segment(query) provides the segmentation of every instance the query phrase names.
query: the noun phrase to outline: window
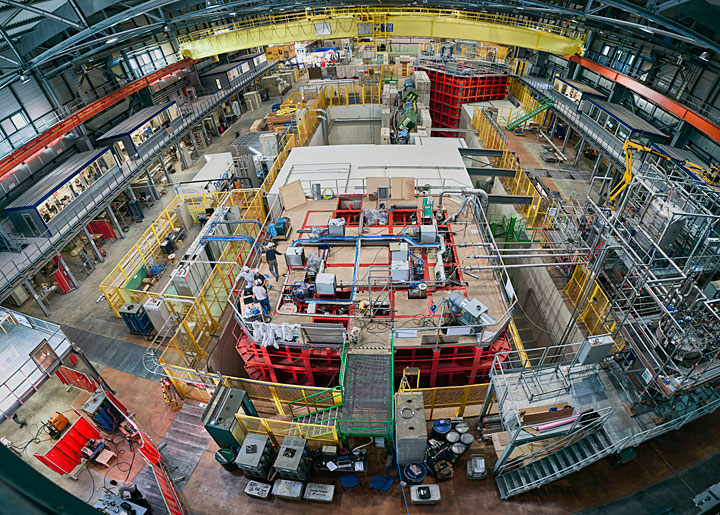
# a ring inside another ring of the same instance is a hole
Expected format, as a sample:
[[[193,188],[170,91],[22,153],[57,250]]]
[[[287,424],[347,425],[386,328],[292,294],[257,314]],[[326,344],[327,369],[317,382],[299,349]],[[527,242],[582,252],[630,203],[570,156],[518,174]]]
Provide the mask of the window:
[[[635,59],[635,55],[630,55],[629,59],[627,60],[627,64],[629,67],[633,63]]]
[[[159,49],[155,49],[151,52],[153,59],[158,60],[163,60],[164,56],[161,50]]]
[[[609,45],[604,45],[602,52],[602,55],[607,56],[610,54],[611,49]]]
[[[18,112],[10,118],[16,130],[20,130],[29,124],[25,116],[22,112]]]

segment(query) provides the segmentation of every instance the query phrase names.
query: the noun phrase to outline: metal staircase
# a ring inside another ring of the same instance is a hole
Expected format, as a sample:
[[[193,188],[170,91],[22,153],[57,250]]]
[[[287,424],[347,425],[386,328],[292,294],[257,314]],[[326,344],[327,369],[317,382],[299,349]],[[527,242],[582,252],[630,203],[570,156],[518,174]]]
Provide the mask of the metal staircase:
[[[506,499],[512,496],[534,489],[577,471],[617,451],[615,447],[603,430],[599,430],[584,437],[543,457],[518,468],[505,472],[495,477],[502,499]]]
[[[314,425],[318,427],[307,427],[293,426],[289,431],[287,435],[306,438],[320,437],[330,433],[326,426],[337,426],[337,422],[341,417],[343,402],[342,392],[339,386],[312,394],[288,403],[293,421],[299,424]]]
[[[343,419],[338,420],[338,428],[343,435],[350,436],[378,436],[388,438],[392,436],[393,421],[393,406],[392,402],[393,382],[393,370],[392,349],[389,345],[387,349],[353,349],[347,350],[345,358]]]
[[[506,127],[508,130],[512,130],[526,121],[541,113],[551,107],[552,107],[554,102],[552,98],[546,98],[543,104],[534,109],[529,112],[522,115],[514,119],[509,121]]]

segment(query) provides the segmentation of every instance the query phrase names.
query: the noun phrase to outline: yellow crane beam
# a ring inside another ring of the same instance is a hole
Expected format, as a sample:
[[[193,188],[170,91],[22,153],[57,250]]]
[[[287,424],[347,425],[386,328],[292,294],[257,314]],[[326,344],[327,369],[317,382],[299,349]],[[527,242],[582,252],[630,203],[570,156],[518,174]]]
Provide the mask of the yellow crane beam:
[[[192,33],[179,39],[182,55],[195,59],[253,47],[318,39],[364,37],[382,35],[404,37],[429,37],[471,40],[529,48],[564,55],[582,54],[585,35],[577,31],[559,26],[534,22],[509,15],[453,10],[431,9],[372,8],[357,8],[337,9],[327,8],[239,21],[235,23]]]

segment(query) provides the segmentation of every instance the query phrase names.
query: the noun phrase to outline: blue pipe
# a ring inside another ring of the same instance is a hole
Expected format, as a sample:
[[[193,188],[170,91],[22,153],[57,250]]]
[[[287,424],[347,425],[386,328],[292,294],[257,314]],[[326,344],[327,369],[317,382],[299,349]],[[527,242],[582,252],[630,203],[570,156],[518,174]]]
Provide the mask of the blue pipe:
[[[406,242],[413,246],[420,247],[436,247],[440,245],[436,243],[419,243],[407,236],[398,234],[399,235],[386,235],[364,236],[346,236],[342,237],[336,236],[327,236],[319,238],[306,238],[293,241],[291,246],[295,246],[299,243],[321,243],[337,241],[346,242],[359,240],[366,241],[383,241],[390,240],[394,241],[401,240]]]

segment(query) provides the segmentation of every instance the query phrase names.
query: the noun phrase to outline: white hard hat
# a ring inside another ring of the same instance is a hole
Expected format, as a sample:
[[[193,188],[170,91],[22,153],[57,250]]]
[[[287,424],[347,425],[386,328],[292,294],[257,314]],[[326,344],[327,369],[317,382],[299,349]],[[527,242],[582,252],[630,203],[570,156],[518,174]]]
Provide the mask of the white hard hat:
[[[242,268],[242,272],[248,272],[250,270],[248,266],[243,266]]]
[[[263,284],[263,283],[262,279],[259,278],[255,280],[255,284],[259,286]]]
[[[274,248],[275,246],[276,245],[272,242],[269,242],[267,245],[268,248]]]

